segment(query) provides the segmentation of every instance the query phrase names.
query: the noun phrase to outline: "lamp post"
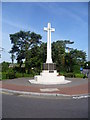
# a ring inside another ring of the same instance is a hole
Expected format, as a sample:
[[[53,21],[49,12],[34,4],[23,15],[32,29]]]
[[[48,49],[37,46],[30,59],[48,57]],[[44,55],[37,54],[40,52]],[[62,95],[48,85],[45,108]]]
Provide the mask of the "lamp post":
[[[88,69],[88,62],[86,65]]]

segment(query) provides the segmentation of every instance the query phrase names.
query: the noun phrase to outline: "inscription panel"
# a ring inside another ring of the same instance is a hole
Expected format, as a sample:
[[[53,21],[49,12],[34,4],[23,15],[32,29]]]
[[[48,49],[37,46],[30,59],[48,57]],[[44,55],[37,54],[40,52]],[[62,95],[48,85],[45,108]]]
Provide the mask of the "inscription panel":
[[[44,63],[43,66],[43,70],[50,70],[51,71],[56,70],[56,64],[54,63]]]

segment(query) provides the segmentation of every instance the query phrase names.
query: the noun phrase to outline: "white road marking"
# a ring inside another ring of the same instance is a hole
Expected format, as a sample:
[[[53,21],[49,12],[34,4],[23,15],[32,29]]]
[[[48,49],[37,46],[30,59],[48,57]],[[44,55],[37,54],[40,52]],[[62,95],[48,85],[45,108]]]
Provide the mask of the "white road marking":
[[[59,89],[55,88],[47,88],[43,89],[40,89],[40,91],[44,92],[48,92],[59,91]]]
[[[80,96],[76,96],[72,98],[74,99],[79,99],[86,98],[90,97],[90,95],[84,95]]]

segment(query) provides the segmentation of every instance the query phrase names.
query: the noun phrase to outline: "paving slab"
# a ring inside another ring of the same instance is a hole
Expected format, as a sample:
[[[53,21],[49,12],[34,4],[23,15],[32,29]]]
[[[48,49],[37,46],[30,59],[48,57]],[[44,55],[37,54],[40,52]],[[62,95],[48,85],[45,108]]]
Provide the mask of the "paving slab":
[[[5,89],[16,91],[30,92],[37,93],[46,93],[44,94],[49,93],[60,94],[71,95],[86,94],[90,93],[89,92],[88,86],[90,85],[90,81],[89,83],[90,80],[86,79],[78,78],[66,78],[66,80],[69,80],[73,82],[63,85],[40,85],[42,84],[38,85],[34,84],[30,84],[28,80],[33,79],[31,78],[17,78],[19,79],[4,80],[2,82],[2,88]],[[46,89],[48,90],[45,90]]]
[[[47,86],[48,87],[52,86],[57,87],[58,86],[62,88],[63,87],[70,87],[79,85],[86,84],[88,83],[88,79],[86,78],[87,79],[79,78],[66,78],[66,80],[70,80],[71,82],[66,84],[62,84],[58,85],[60,84],[54,85],[45,85],[37,84],[39,85],[35,84],[30,84],[29,80],[34,78],[17,78],[15,79],[4,80],[3,79],[2,84],[6,83],[9,84],[21,85],[28,86],[32,86],[30,85],[35,86],[41,86],[39,87],[44,86],[42,87],[46,86],[45,87]]]

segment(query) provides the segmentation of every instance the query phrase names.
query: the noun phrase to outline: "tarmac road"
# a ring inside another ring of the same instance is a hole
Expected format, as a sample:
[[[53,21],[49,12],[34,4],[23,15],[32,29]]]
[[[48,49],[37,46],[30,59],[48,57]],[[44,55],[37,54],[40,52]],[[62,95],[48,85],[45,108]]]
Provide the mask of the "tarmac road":
[[[88,98],[78,99],[61,99],[49,98],[51,97],[47,98],[31,97],[24,96],[12,95],[6,94],[2,94],[2,114],[3,118],[88,118]]]

